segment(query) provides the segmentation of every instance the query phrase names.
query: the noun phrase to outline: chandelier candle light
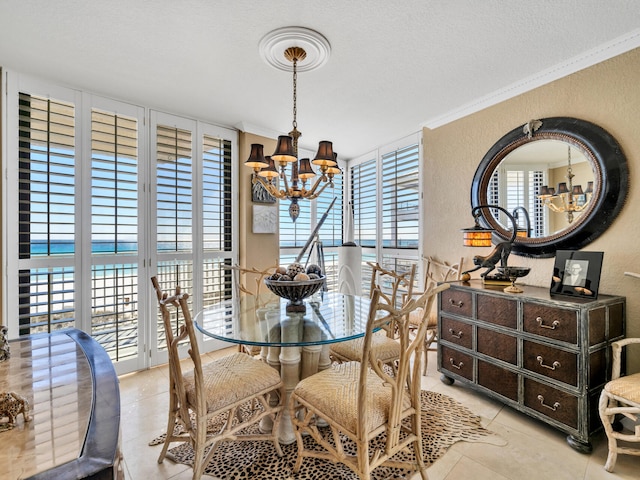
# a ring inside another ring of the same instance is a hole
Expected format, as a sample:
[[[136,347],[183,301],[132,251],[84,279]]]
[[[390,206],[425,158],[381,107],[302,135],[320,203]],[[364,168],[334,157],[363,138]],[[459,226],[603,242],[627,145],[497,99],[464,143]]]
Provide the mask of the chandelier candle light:
[[[341,172],[337,164],[337,155],[333,150],[332,141],[320,141],[317,153],[313,160],[306,158],[298,159],[298,143],[301,133],[297,128],[297,71],[298,63],[306,58],[307,54],[303,47],[295,46],[289,46],[284,52],[285,59],[292,63],[293,79],[293,128],[288,135],[282,135],[278,137],[276,149],[271,156],[264,156],[262,144],[252,144],[249,158],[245,162],[246,166],[253,168],[253,183],[259,183],[274,197],[280,199],[288,199],[292,202],[288,211],[294,223],[300,214],[299,199],[316,199],[328,185],[333,185],[333,177]],[[307,181],[317,175],[311,165],[319,166],[320,176],[307,190]],[[287,177],[286,170],[288,164],[292,165],[290,181]],[[277,177],[283,182],[283,189],[279,188],[276,182]],[[279,167],[279,172],[276,167],[276,163]]]
[[[573,185],[573,181],[574,175],[572,171],[571,156],[571,147],[568,145],[568,160],[567,173],[566,177],[568,181],[559,183],[557,191],[552,187],[546,185],[541,187],[538,197],[550,210],[561,213],[565,211],[568,223],[572,223],[574,219],[574,212],[580,212],[587,207],[591,198],[593,191],[593,181],[589,181],[587,185],[587,189],[583,192],[581,185]],[[586,195],[586,201],[580,206],[576,201],[576,197]],[[553,201],[559,197],[561,200],[561,205],[556,205]]]

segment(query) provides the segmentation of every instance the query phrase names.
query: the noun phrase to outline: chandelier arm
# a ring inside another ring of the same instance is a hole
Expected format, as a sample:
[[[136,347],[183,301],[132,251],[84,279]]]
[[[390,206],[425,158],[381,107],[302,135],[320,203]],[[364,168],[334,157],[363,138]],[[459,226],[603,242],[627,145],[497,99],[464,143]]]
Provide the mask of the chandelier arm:
[[[288,181],[285,170],[285,165],[281,166],[280,174],[280,178],[282,179],[284,183],[284,187],[283,191],[286,192],[290,191]]]
[[[319,196],[325,190],[327,186],[332,185],[333,185],[333,182],[331,181],[324,180],[325,182],[322,186],[319,191],[315,192],[320,182],[323,181],[324,177],[319,178],[309,192],[309,195],[313,195],[307,198],[315,198]]]
[[[326,182],[326,178],[324,174],[317,178],[312,187],[308,190],[309,194],[309,195],[313,195],[315,191],[321,182],[324,181]],[[320,194],[326,185],[326,183],[321,190],[318,194]]]

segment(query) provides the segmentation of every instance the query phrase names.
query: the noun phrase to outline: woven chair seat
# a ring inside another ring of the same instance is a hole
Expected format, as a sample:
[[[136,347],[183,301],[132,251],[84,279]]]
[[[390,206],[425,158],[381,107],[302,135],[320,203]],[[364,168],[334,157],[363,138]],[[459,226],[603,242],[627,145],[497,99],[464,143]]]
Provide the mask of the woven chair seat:
[[[624,398],[626,404],[632,404],[640,408],[640,373],[629,375],[608,382],[603,389],[615,397]]]
[[[381,330],[375,333],[372,339],[371,349],[375,353],[376,357],[384,363],[389,363],[399,358],[400,352],[400,344],[395,340],[387,336],[386,332]],[[339,342],[331,345],[331,351],[333,354],[351,361],[362,361],[362,355],[364,348],[364,337],[359,338],[343,342]]]
[[[204,379],[204,393],[206,397],[207,413],[214,412],[228,405],[233,404],[243,399],[249,399],[262,392],[272,390],[277,387],[280,382],[280,375],[274,368],[243,353],[234,353],[206,364],[202,367]],[[187,401],[191,407],[195,405],[195,383],[193,371],[189,371],[183,375]]]
[[[301,381],[296,387],[296,393],[299,401],[306,402],[322,413],[323,418],[330,418],[344,429],[350,432],[356,432],[358,419],[353,413],[357,411],[359,374],[361,367],[359,362],[348,362],[340,364],[311,376]],[[366,431],[373,431],[385,424],[388,420],[389,411],[391,404],[391,388],[383,382],[371,369],[366,380],[367,386],[369,408],[366,420]],[[406,395],[403,408],[409,408],[410,400]]]
[[[422,322],[424,312],[423,309],[418,309],[410,314],[409,318],[409,322],[411,326],[415,328],[419,327]],[[437,313],[432,311],[428,317],[428,322],[427,324],[429,329],[437,327]]]

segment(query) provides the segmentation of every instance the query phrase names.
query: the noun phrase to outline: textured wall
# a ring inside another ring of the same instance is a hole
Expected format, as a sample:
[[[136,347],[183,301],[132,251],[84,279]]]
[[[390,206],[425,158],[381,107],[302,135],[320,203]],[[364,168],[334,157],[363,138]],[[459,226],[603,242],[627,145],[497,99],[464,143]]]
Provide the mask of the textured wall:
[[[279,238],[277,234],[253,234],[252,229],[253,217],[251,195],[251,177],[252,169],[243,165],[249,155],[252,143],[259,143],[264,145],[264,151],[270,153],[274,151],[276,144],[275,140],[241,132],[239,136],[239,181],[240,187],[239,191],[240,231],[240,265],[250,268],[254,267],[261,270],[274,265],[279,257]]]
[[[470,212],[470,187],[477,166],[489,148],[507,132],[531,119],[560,116],[580,118],[599,125],[613,135],[620,144],[629,162],[630,186],[626,204],[612,226],[600,237],[582,250],[605,251],[600,287],[601,293],[627,296],[627,336],[640,337],[640,279],[624,276],[623,271],[640,272],[640,192],[636,186],[640,181],[640,88],[640,48],[629,52],[433,130],[424,129],[425,175],[423,248],[425,253],[448,259],[459,258],[462,254],[467,262],[478,251],[462,247],[460,229],[471,226],[473,222]],[[549,287],[554,259],[530,259],[511,255],[509,264],[532,267],[532,271],[521,283]],[[640,352],[631,356],[631,367],[640,371]]]

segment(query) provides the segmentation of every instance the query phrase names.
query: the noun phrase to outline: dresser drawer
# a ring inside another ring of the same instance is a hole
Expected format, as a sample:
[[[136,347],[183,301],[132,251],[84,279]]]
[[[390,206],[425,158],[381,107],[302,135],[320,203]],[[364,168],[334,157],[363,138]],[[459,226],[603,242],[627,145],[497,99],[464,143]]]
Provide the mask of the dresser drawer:
[[[515,373],[493,364],[482,360],[478,360],[477,383],[501,395],[514,401],[518,401],[518,375]]]
[[[562,391],[556,389],[551,386],[542,384],[531,379],[525,378],[524,385],[524,405],[540,413],[575,429],[578,424],[578,401],[577,397]]]
[[[441,292],[441,310],[445,312],[468,317],[472,317],[473,312],[472,309],[472,294],[469,292],[453,289],[449,289]]]
[[[477,351],[488,356],[516,365],[517,363],[517,338],[513,336],[478,327],[477,332]]]
[[[469,380],[473,380],[473,357],[469,355],[448,347],[442,345],[441,368],[458,374]]]
[[[523,343],[523,366],[528,370],[546,376],[573,386],[577,386],[578,368],[577,354],[560,350],[556,348],[530,341],[525,340]]]
[[[575,310],[542,305],[534,303],[523,303],[523,328],[525,332],[534,334],[573,344],[577,344],[578,327],[578,312]]]
[[[441,325],[440,338],[450,342],[464,347],[468,349],[472,349],[472,325],[450,318],[442,316]]]
[[[488,295],[477,295],[477,318],[485,322],[510,328],[515,330],[517,327],[517,301]]]

